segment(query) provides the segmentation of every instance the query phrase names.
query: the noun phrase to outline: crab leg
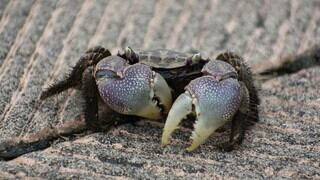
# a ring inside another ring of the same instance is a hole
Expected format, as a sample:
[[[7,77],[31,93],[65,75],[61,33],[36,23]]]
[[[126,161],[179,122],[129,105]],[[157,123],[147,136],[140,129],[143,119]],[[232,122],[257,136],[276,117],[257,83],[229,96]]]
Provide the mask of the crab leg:
[[[85,70],[90,66],[92,66],[96,64],[101,60],[106,57],[111,56],[111,53],[106,49],[100,46],[98,46],[90,49],[83,55],[80,58],[76,64],[72,69],[71,73],[65,79],[54,84],[50,87],[46,89],[41,93],[40,98],[42,100],[47,98],[55,94],[57,94],[69,88],[71,88],[77,86],[81,84],[82,75]]]
[[[190,84],[185,88],[186,92],[178,97],[174,103],[168,115],[163,132],[162,141],[162,145],[167,145],[170,141],[170,136],[177,127],[181,120],[189,114],[193,113],[196,117],[196,121],[194,125],[194,130],[191,137],[192,145],[186,149],[188,151],[192,151],[205,141],[215,130],[222,126],[233,117],[240,105],[241,99],[240,85],[237,80],[232,78],[221,81],[217,80],[211,76],[204,76],[191,81]]]

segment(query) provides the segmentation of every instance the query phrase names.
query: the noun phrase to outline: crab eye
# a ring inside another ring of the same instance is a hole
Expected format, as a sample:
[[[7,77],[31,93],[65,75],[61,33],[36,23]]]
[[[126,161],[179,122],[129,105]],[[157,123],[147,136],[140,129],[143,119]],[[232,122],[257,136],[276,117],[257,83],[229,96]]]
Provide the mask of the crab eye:
[[[95,77],[96,79],[105,78],[114,78],[118,77],[116,73],[112,71],[104,69],[100,70],[99,70],[95,73]]]

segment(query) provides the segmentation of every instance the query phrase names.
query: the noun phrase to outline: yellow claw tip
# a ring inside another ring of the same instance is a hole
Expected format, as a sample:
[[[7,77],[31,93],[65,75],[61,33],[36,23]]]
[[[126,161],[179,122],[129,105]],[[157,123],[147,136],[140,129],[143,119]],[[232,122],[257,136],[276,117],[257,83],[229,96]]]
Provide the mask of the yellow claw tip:
[[[191,152],[198,148],[198,145],[195,145],[193,144],[187,148],[186,149],[187,152]]]
[[[162,141],[161,147],[164,147],[168,145],[168,143],[163,143]]]
[[[163,142],[162,140],[161,146],[163,147],[168,145],[170,143],[168,142]]]
[[[166,146],[166,145],[170,144],[170,141],[168,137],[162,137],[162,141],[161,142],[162,146]]]

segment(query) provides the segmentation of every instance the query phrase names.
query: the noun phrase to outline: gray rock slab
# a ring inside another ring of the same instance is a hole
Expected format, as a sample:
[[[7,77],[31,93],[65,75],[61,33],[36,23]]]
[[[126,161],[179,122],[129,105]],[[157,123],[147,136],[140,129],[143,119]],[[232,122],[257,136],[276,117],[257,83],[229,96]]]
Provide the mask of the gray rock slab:
[[[83,52],[90,47],[97,45],[105,46],[114,53],[130,45],[133,49],[168,48],[180,51],[189,51],[196,50],[207,56],[213,57],[226,50],[233,51],[243,56],[257,73],[282,65],[286,57],[294,57],[320,44],[320,0],[267,1],[205,0],[199,2],[194,0],[151,0],[130,0],[108,1],[102,0],[86,1],[82,0],[68,1],[10,1],[2,0],[0,6],[0,139],[7,139],[36,132],[46,127],[72,121],[82,116],[81,93],[76,90],[70,90],[39,104],[37,100],[42,89],[68,73],[69,67],[74,65]],[[107,133],[82,134],[68,140],[56,139],[49,148],[26,154],[9,161],[0,161],[0,177],[13,178],[32,178],[63,179],[71,178],[78,179],[131,179],[193,179],[197,178],[210,179],[234,178],[259,179],[269,178],[274,179],[320,179],[319,161],[320,151],[320,87],[320,66],[314,66],[289,74],[274,76],[269,80],[260,82],[261,90],[260,121],[248,131],[244,143],[236,150],[229,153],[220,152],[216,145],[227,138],[227,133],[217,133],[193,153],[187,153],[183,150],[187,145],[191,131],[183,128],[174,135],[172,145],[164,148],[160,146],[160,138],[163,124],[140,122],[136,125],[128,124],[113,128]],[[306,58],[306,62],[313,58],[319,64],[319,48],[315,48],[312,58]]]

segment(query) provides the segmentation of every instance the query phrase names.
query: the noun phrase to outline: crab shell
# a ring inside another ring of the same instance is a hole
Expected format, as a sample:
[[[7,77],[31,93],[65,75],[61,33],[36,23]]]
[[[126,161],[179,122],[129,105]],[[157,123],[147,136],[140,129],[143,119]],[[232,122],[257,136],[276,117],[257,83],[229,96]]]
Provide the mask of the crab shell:
[[[202,76],[202,68],[209,60],[202,57],[200,53],[183,53],[171,50],[165,49],[159,49],[135,52],[129,47],[127,47],[124,54],[122,56],[129,60],[131,62],[138,62],[146,65],[152,68],[152,70],[158,73],[165,79],[169,86],[172,91],[173,100],[177,98],[180,94],[184,92],[185,86],[192,80]]]

